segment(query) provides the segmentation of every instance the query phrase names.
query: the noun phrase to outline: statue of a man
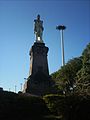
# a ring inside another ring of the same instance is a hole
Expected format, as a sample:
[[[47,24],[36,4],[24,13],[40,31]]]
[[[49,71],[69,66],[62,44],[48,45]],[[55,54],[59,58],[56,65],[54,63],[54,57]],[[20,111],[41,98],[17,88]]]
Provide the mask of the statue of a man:
[[[34,33],[36,36],[36,41],[43,42],[42,38],[43,30],[44,30],[43,25],[43,21],[40,20],[40,14],[39,16],[38,14],[37,19],[34,20],[35,24],[34,25]]]

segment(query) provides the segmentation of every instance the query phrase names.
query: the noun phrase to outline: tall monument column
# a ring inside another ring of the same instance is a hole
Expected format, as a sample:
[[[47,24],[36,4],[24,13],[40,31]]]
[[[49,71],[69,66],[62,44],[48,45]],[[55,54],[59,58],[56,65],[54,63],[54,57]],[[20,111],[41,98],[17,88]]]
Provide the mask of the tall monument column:
[[[43,27],[43,21],[40,20],[40,14],[39,16],[38,14],[37,19],[34,20],[35,24],[34,22],[34,27],[35,41],[31,48],[29,53],[30,57],[30,66],[29,77],[28,77],[26,82],[24,86],[24,92],[36,95],[40,95],[40,96],[45,94],[48,93],[51,84],[50,79],[48,65],[48,59],[47,59],[49,48],[45,46],[45,43],[43,41],[42,36],[44,28]]]

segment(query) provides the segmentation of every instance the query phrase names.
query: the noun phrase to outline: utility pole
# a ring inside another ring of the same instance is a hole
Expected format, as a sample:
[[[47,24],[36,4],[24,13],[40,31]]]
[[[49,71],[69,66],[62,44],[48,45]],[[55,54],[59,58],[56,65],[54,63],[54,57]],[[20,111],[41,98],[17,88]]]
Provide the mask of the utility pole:
[[[17,87],[15,84],[15,92],[16,94]]]
[[[65,64],[65,60],[64,51],[64,42],[63,35],[63,31],[67,28],[63,25],[60,25],[55,28],[61,32],[61,49],[62,53],[61,51],[62,55],[62,66],[66,65]]]
[[[20,84],[21,86],[21,92],[22,90],[22,83]]]
[[[9,89],[9,93],[11,91],[10,87]]]

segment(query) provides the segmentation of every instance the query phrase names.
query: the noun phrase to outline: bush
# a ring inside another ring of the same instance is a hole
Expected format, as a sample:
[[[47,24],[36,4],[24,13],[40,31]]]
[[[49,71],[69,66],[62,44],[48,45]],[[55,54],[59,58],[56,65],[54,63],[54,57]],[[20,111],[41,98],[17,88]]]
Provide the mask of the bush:
[[[48,95],[43,97],[45,98],[43,98],[45,101],[52,114],[55,115],[61,116],[62,119],[60,119],[63,120],[63,119],[66,120],[88,120],[90,119],[89,114],[90,116],[90,109],[89,111],[90,107],[90,96],[80,96],[72,94],[72,95],[67,96],[55,95]]]
[[[18,120],[22,119],[27,120],[29,119],[34,120],[40,119],[39,120],[41,119],[42,120],[43,116],[48,115],[49,111],[45,104],[45,102],[39,97],[29,95],[23,94],[17,94],[9,92],[3,92],[5,91],[1,92],[0,93],[0,118],[1,120],[4,119],[9,119],[13,120],[11,119],[15,120],[13,119],[17,120],[20,119]]]

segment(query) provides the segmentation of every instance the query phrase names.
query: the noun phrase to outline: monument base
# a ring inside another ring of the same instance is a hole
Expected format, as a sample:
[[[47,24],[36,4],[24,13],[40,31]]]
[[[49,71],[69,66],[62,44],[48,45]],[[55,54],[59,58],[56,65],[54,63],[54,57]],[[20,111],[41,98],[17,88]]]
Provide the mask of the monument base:
[[[31,46],[30,53],[30,73],[28,78],[26,82],[25,81],[24,90],[23,92],[26,93],[28,93],[40,96],[50,93],[52,84],[51,79],[51,77],[49,75],[48,63],[47,59],[47,55],[49,48],[45,46],[45,43],[37,42],[36,41],[32,47]]]
[[[52,89],[51,90],[53,83],[51,80],[51,76],[47,77],[47,76],[40,72],[39,72],[34,76],[32,76],[32,75],[28,77],[28,78],[24,85],[24,91],[22,92],[27,93],[28,93],[39,96],[43,96],[43,95],[51,93]]]
[[[30,55],[29,53],[30,57],[30,74],[28,75],[33,75],[34,76],[38,71],[42,71],[45,75],[49,76],[48,64],[47,57],[48,49],[49,51],[48,47],[45,46],[45,43],[35,42],[31,48],[30,51]]]

